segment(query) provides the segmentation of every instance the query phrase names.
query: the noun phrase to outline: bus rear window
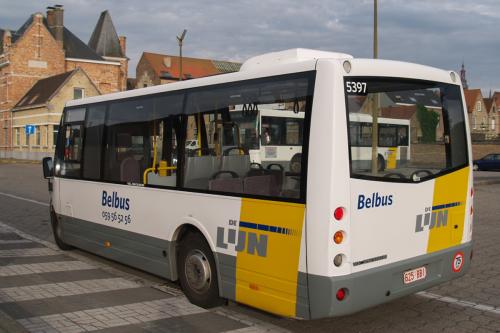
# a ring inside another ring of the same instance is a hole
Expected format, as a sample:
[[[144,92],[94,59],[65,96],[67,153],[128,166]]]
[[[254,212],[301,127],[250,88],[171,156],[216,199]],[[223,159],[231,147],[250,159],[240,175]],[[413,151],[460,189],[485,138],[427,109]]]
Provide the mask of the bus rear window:
[[[421,181],[467,165],[468,161],[465,123],[460,86],[433,82],[387,78],[345,77],[346,104],[347,102],[351,176],[358,178],[373,178],[378,180]]]

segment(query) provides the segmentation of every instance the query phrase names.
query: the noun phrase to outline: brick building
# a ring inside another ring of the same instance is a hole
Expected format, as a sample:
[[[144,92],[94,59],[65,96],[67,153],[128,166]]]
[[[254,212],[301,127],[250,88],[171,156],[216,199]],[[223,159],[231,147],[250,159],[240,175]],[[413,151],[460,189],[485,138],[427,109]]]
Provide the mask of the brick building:
[[[176,56],[143,52],[136,68],[136,88],[140,88],[167,83],[179,81],[180,71],[180,58]],[[182,66],[183,80],[203,77],[239,71],[241,64],[232,62],[197,58],[182,57]]]
[[[491,139],[496,136],[495,123],[492,130],[491,122],[489,118],[489,110],[488,110],[484,99],[482,93],[480,89],[464,89],[464,95],[466,103],[466,106],[469,118],[469,123],[471,131],[471,136],[474,141],[479,140]]]
[[[73,71],[78,68],[83,69],[100,93],[107,93],[126,90],[128,60],[126,56],[126,37],[118,37],[108,11],[104,11],[100,16],[88,44],[85,43],[64,26],[64,8],[57,4],[54,8],[48,6],[46,16],[40,13],[32,14],[25,23],[17,30],[0,29],[0,157],[12,157],[13,145],[13,107],[17,105],[20,100],[39,80],[56,75]]]
[[[78,68],[72,71],[39,80],[19,101],[12,110],[13,146],[11,152],[12,157],[18,159],[41,160],[44,156],[53,156],[57,134],[59,130],[59,124],[63,109],[66,101],[74,99],[99,95],[99,91],[84,70]],[[34,130],[32,135],[26,135],[26,126],[33,126]]]

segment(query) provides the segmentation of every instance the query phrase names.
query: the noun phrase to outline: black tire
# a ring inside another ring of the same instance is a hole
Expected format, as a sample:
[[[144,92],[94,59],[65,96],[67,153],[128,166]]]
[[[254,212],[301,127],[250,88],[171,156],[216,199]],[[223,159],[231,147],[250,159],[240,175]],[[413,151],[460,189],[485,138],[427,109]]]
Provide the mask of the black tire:
[[[61,229],[55,213],[53,209],[52,208],[50,212],[51,220],[51,224],[55,242],[59,249],[60,249],[64,251],[72,250],[74,248],[73,247],[67,244],[61,239],[62,229]]]
[[[384,171],[386,167],[386,163],[383,157],[379,154],[377,158],[377,165],[378,171]]]
[[[189,301],[194,304],[204,308],[210,308],[224,304],[224,300],[219,297],[219,291],[215,261],[212,251],[203,236],[198,233],[189,232],[181,241],[178,251],[178,268],[179,280],[182,288]]]

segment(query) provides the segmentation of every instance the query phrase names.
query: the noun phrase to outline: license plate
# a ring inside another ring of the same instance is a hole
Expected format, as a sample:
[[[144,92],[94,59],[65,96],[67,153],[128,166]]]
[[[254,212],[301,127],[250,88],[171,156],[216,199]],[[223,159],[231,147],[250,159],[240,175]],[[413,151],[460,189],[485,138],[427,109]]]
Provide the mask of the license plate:
[[[403,273],[403,278],[404,284],[410,284],[417,281],[422,280],[426,278],[426,268],[427,267],[423,266]]]

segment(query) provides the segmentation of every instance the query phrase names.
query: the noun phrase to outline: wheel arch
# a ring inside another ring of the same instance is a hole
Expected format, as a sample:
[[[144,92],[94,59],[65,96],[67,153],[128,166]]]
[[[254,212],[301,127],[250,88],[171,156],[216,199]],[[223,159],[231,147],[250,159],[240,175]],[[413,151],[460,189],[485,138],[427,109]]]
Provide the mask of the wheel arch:
[[[171,234],[169,238],[170,239],[169,258],[169,262],[171,269],[171,280],[175,281],[178,280],[178,247],[183,238],[189,233],[192,232],[200,234],[205,240],[209,246],[213,254],[215,261],[217,272],[217,277],[220,283],[219,263],[218,265],[217,254],[215,250],[215,245],[209,233],[203,225],[194,219],[190,218],[189,219],[185,219],[172,228]]]

